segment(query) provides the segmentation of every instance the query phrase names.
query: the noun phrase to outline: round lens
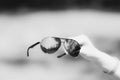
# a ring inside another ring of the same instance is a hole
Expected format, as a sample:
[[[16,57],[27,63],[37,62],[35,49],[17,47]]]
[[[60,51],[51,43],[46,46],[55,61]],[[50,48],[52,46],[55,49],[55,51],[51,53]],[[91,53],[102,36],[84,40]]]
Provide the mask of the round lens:
[[[43,52],[50,54],[54,53],[59,49],[61,45],[61,41],[60,38],[51,37],[47,37],[45,38],[41,41],[41,45],[40,46]]]
[[[64,45],[65,48],[68,53],[69,54],[74,57],[77,57],[79,54],[79,52],[81,48],[78,42],[74,40],[70,39],[66,39]]]

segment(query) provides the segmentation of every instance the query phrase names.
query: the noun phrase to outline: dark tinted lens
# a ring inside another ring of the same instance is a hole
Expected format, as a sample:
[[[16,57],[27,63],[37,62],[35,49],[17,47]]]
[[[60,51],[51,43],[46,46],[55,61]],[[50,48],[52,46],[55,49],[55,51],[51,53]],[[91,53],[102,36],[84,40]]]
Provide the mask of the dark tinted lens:
[[[41,45],[40,45],[43,52],[50,54],[54,53],[59,49],[61,45],[61,41],[60,38],[48,37],[46,38],[45,38],[41,41]]]
[[[74,57],[77,57],[79,54],[79,52],[81,48],[79,44],[79,43],[74,40],[70,39],[66,39],[65,42],[64,46],[65,48],[68,53],[69,54]]]

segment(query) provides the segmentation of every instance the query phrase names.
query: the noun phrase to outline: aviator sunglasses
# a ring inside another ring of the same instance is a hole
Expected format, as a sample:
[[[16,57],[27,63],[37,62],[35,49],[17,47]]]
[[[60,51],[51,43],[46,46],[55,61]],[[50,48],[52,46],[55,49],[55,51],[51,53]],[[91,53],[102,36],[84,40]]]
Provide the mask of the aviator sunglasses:
[[[79,54],[81,47],[81,45],[76,41],[72,39],[63,38],[55,37],[47,37],[43,38],[40,42],[37,42],[29,47],[28,46],[27,52],[27,56],[29,56],[29,50],[39,44],[40,44],[41,50],[45,53],[52,54],[56,52],[57,50],[58,52],[58,50],[63,44],[64,53],[57,56],[57,58],[60,58],[66,55],[69,55],[73,57],[77,57]]]

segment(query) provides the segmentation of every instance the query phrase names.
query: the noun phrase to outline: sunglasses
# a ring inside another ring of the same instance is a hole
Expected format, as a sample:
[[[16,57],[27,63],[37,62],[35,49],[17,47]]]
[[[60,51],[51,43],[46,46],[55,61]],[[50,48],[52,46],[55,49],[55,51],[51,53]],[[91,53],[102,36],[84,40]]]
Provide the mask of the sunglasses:
[[[45,53],[52,54],[56,52],[57,50],[58,52],[58,50],[61,46],[62,44],[63,46],[63,48],[65,53],[62,54],[57,56],[57,58],[60,58],[68,54],[69,55],[73,57],[77,57],[79,54],[81,47],[81,45],[76,41],[72,39],[63,38],[55,37],[47,37],[43,39],[39,42],[37,42],[29,47],[28,46],[27,52],[27,56],[29,56],[29,50],[39,44],[40,44],[41,50]]]

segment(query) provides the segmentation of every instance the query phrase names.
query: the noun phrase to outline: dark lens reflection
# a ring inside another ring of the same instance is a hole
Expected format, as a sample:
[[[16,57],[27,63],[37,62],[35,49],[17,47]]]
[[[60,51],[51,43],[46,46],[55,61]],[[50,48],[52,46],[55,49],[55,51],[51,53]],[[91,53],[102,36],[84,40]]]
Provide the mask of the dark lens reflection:
[[[66,50],[68,53],[69,54],[73,57],[77,57],[79,54],[79,52],[81,48],[78,42],[74,40],[70,39],[66,39],[64,46]]]

